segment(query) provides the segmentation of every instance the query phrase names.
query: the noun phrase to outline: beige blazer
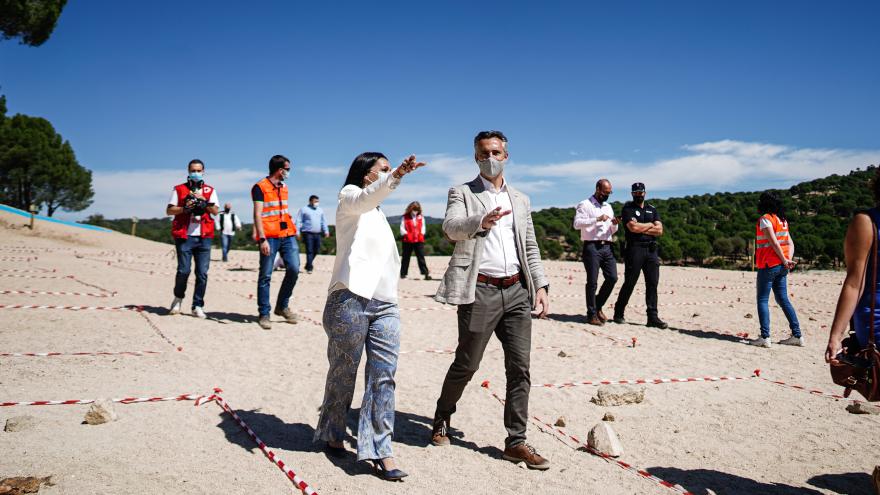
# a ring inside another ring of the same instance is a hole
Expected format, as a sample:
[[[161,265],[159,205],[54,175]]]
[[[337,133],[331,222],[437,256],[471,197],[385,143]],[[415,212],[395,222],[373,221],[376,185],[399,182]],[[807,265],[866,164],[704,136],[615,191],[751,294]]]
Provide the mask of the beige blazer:
[[[487,232],[482,230],[481,223],[484,216],[490,211],[488,195],[479,176],[468,183],[450,188],[446,212],[443,224],[443,230],[447,237],[455,243],[455,248],[437,292],[434,298],[439,302],[449,304],[469,304],[474,302],[477,277],[483,251],[483,246]],[[512,206],[517,254],[530,296],[532,308],[535,304],[535,294],[537,289],[548,285],[541,261],[539,248],[535,237],[529,197],[507,184]]]

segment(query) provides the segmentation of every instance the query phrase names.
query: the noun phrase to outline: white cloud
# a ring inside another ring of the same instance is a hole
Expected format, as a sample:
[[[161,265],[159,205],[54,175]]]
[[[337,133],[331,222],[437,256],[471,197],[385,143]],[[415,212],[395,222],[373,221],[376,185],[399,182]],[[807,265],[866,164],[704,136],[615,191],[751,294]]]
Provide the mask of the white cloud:
[[[599,177],[606,177],[619,186],[638,181],[644,182],[652,192],[663,192],[735,190],[751,187],[780,187],[802,181],[837,173],[846,173],[857,168],[880,163],[880,150],[862,150],[807,148],[798,148],[774,144],[723,140],[683,146],[685,155],[642,163],[613,160],[586,160],[528,166],[524,172],[533,177],[565,177],[586,187],[591,187]]]
[[[681,155],[642,162],[581,159],[558,163],[528,164],[511,161],[505,172],[511,183],[532,197],[532,204],[565,207],[575,204],[591,193],[597,178],[609,178],[616,187],[614,198],[628,197],[628,185],[635,181],[645,182],[652,197],[720,191],[751,190],[772,187],[787,187],[798,182],[880,163],[880,150],[861,150],[795,147],[768,143],[721,140],[681,146]],[[173,185],[183,182],[185,172],[175,169],[97,171],[92,175],[96,201],[87,211],[74,213],[59,212],[59,218],[81,219],[93,213],[100,213],[109,218],[136,216],[150,218],[162,216]],[[410,201],[420,201],[427,216],[442,217],[445,212],[447,192],[450,186],[468,182],[478,175],[478,168],[472,157],[440,153],[417,155],[427,166],[406,177],[401,185],[382,206],[387,215],[398,215]],[[289,180],[291,204],[305,203],[309,194],[319,194],[330,224],[335,221],[335,198],[347,170],[341,167],[305,166]],[[206,180],[217,188],[221,202],[229,201],[242,218],[249,218],[251,213],[250,188],[265,175],[265,170],[249,168],[227,169],[211,168],[206,175]]]

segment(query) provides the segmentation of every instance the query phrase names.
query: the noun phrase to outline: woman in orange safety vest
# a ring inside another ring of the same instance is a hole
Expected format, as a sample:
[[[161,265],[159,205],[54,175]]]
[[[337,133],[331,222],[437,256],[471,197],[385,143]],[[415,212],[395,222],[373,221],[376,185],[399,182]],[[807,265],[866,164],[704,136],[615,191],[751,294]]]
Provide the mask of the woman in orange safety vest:
[[[767,348],[771,347],[770,331],[769,296],[772,290],[776,301],[783,311],[788,321],[792,334],[789,338],[780,341],[779,344],[803,346],[804,342],[795,310],[787,295],[787,274],[796,265],[793,260],[794,246],[782,202],[774,193],[765,192],[760,195],[758,210],[761,215],[756,224],[756,239],[755,260],[757,271],[757,309],[761,333],[760,337],[750,340],[748,344]]]

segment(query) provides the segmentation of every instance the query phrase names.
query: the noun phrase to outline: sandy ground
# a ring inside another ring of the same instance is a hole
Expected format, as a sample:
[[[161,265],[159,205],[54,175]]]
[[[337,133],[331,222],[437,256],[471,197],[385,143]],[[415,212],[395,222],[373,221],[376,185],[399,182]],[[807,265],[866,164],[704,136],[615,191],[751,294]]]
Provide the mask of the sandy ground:
[[[40,222],[35,233],[23,228],[24,218],[0,214],[0,290],[72,292],[77,294],[1,294],[0,304],[139,306],[144,310],[0,309],[0,353],[161,351],[147,355],[0,357],[0,402],[208,394],[220,386],[227,401],[281,459],[320,493],[658,493],[675,491],[572,446],[531,424],[529,441],[554,464],[548,472],[529,471],[500,459],[503,442],[502,406],[479,384],[485,380],[503,396],[504,382],[503,354],[496,339],[490,343],[480,369],[463,396],[453,420],[454,438],[451,448],[429,446],[430,419],[451,354],[418,351],[455,348],[456,312],[431,300],[438,282],[418,280],[414,261],[410,279],[401,282],[402,350],[397,377],[396,457],[410,476],[402,483],[383,482],[351,454],[343,460],[329,459],[312,440],[326,375],[326,337],[319,323],[333,260],[320,256],[313,275],[301,274],[291,306],[304,318],[295,326],[277,320],[271,332],[256,325],[256,253],[235,251],[225,265],[214,252],[206,301],[208,320],[168,315],[175,262],[172,247],[115,233],[93,232]],[[647,399],[641,404],[604,408],[589,403],[597,387],[532,388],[531,414],[551,422],[564,415],[567,432],[580,438],[609,410],[625,450],[620,460],[695,493],[870,493],[868,473],[880,462],[879,417],[846,413],[846,402],[774,384],[755,377],[743,380],[645,385]],[[838,394],[821,356],[843,273],[827,272],[796,273],[790,277],[791,292],[807,338],[807,348],[743,346],[736,334],[758,332],[754,298],[754,274],[667,266],[661,269],[661,315],[674,329],[646,329],[641,283],[626,315],[634,324],[591,327],[584,324],[583,269],[574,262],[545,262],[551,281],[551,317],[533,322],[532,382],[538,384],[593,380],[719,376],[750,377],[756,368],[766,377]],[[0,432],[0,476],[52,476],[56,484],[40,493],[297,493],[297,489],[218,404],[184,401],[117,405],[119,421],[95,427],[81,424],[87,405],[0,407],[0,425],[12,416],[34,415],[37,426],[21,432]],[[771,303],[775,340],[789,336],[782,312]],[[441,276],[446,259],[428,258],[433,275]],[[361,379],[349,421],[354,428],[362,390]],[[273,298],[282,274],[275,274]]]

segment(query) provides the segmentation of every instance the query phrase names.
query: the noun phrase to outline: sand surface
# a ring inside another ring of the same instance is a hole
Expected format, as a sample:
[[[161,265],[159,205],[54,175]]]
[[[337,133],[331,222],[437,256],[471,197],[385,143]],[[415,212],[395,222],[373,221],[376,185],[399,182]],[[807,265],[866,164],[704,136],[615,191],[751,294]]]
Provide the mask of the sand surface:
[[[397,376],[395,454],[410,476],[402,483],[383,482],[351,454],[343,460],[329,459],[312,440],[327,371],[326,338],[320,323],[333,257],[318,257],[314,274],[301,274],[291,306],[302,318],[296,326],[276,320],[270,332],[256,325],[256,252],[231,252],[229,263],[220,263],[220,251],[214,251],[206,299],[207,320],[167,315],[176,265],[172,247],[116,233],[93,232],[39,221],[35,233],[23,228],[24,218],[0,213],[0,290],[25,292],[0,294],[0,305],[136,307],[143,309],[0,309],[0,353],[159,351],[155,354],[30,357],[0,356],[0,402],[210,394],[215,387],[272,451],[319,493],[451,494],[456,493],[676,493],[671,489],[588,453],[530,423],[528,441],[553,462],[549,472],[530,471],[500,459],[504,436],[501,405],[479,384],[485,380],[502,396],[504,388],[503,352],[494,338],[453,419],[453,445],[442,449],[429,445],[430,419],[451,354],[419,351],[454,349],[457,334],[455,309],[432,301],[438,282],[418,280],[414,261],[410,279],[401,282],[402,348]],[[744,380],[644,385],[647,399],[641,404],[602,408],[591,403],[595,386],[533,387],[529,412],[549,423],[564,415],[566,432],[581,439],[609,410],[625,450],[620,460],[694,493],[870,493],[868,474],[880,460],[879,417],[846,413],[848,402],[770,383],[751,374],[837,394],[822,356],[842,272],[795,273],[789,277],[790,291],[807,339],[807,347],[752,348],[740,343],[738,333],[758,334],[753,273],[667,267],[661,268],[660,311],[672,330],[646,329],[643,286],[640,282],[626,315],[633,324],[592,327],[584,324],[583,268],[574,262],[544,262],[551,282],[551,318],[533,321],[532,385],[611,379],[740,377]],[[0,433],[0,476],[52,476],[56,486],[42,488],[44,494],[193,493],[298,493],[297,489],[217,403],[171,402],[117,404],[118,421],[98,426],[80,424],[88,405],[22,406],[0,407],[0,425],[12,416],[31,415],[38,421],[30,430]],[[783,313],[771,302],[774,342],[789,335]],[[447,259],[432,256],[428,263],[435,278],[442,275]],[[349,423],[354,427],[364,381],[360,378]],[[277,271],[273,281],[273,300],[282,275]]]

